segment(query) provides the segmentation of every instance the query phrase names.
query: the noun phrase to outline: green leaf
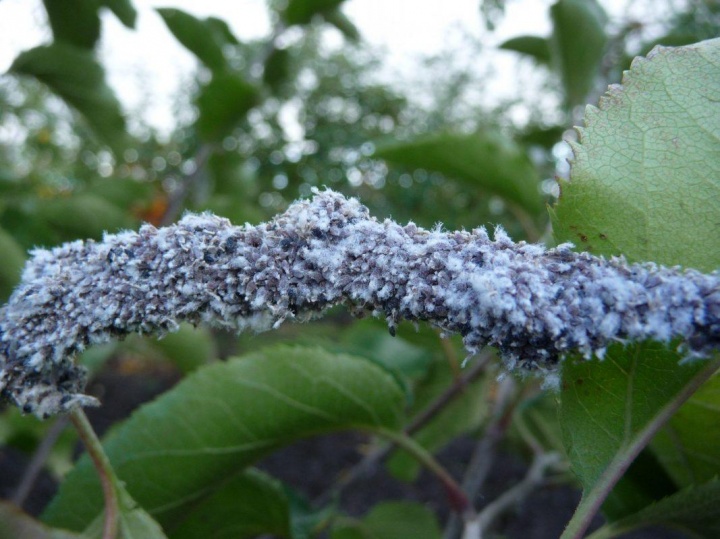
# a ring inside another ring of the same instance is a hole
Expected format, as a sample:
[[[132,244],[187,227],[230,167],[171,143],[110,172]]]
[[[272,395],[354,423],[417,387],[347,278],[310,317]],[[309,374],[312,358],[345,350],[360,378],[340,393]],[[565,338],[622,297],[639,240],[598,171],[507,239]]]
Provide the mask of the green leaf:
[[[128,28],[134,29],[137,17],[137,13],[130,0],[99,0],[100,5],[104,6],[114,13],[117,18]]]
[[[190,324],[183,323],[177,332],[170,333],[162,338],[153,342],[153,346],[176,365],[184,373],[188,373],[200,367],[215,357],[215,345],[210,331],[205,328],[193,328]]]
[[[683,486],[702,483],[720,475],[720,428],[720,376],[715,376],[700,388],[678,411],[671,420],[652,442],[652,449],[678,485]]]
[[[80,113],[97,135],[117,153],[121,153],[128,143],[124,119],[118,102],[114,94],[105,81],[104,70],[90,51],[63,43],[56,43],[51,45],[36,47],[19,55],[10,68],[10,72],[34,77],[43,83]]]
[[[666,496],[673,494],[677,491],[677,486],[672,480],[652,452],[647,447],[638,455],[610,493],[603,505],[602,511],[608,521],[615,521],[632,514],[657,501]]]
[[[474,134],[441,134],[410,141],[378,146],[375,155],[388,161],[409,167],[421,168],[439,172],[449,177],[466,183],[472,188],[495,194],[519,205],[533,215],[538,214],[544,207],[538,188],[539,179],[536,170],[525,153],[510,140],[495,132],[479,132]]]
[[[342,334],[341,339],[343,352],[371,359],[387,368],[410,378],[425,375],[432,363],[433,359],[432,353],[423,347],[417,346],[399,336],[393,337],[388,333],[386,322],[371,319],[366,319],[355,323]]]
[[[300,25],[309,23],[315,15],[323,15],[334,10],[340,6],[344,0],[289,0],[285,9],[281,14],[281,16],[287,25]]]
[[[720,116],[715,97],[719,92],[720,41],[716,40],[680,49],[658,49],[649,59],[636,61],[620,87],[613,87],[598,109],[589,107],[580,143],[574,145],[575,159],[571,172],[571,182],[562,184],[562,194],[554,213],[554,228],[557,241],[580,241],[582,248],[603,255],[624,254],[629,260],[651,260],[668,265],[682,264],[708,271],[720,266],[720,241],[707,230],[720,211],[717,171],[720,167],[720,146],[715,135],[719,132]],[[569,456],[585,490],[578,514],[592,512],[638,452],[717,365],[703,362],[678,366],[681,355],[660,344],[647,344],[611,348],[605,361],[567,363],[564,368],[561,415]],[[574,517],[566,536],[577,530]]]
[[[282,49],[274,48],[266,60],[263,73],[263,82],[275,91],[279,88],[282,83],[286,81],[289,73],[290,62],[291,58],[290,53],[287,49]]]
[[[596,0],[560,0],[551,7],[550,12],[553,25],[553,31],[550,41],[552,57],[561,77],[564,86],[566,102],[570,108],[585,102],[594,86],[603,57],[607,39],[605,32],[607,16]]]
[[[66,198],[58,198],[45,201],[38,208],[36,212],[36,218],[47,224],[65,237],[78,237],[100,239],[105,231],[113,232],[130,227],[134,224],[134,220],[129,217],[118,207],[104,199],[90,193],[86,193]]]
[[[234,126],[240,122],[249,110],[259,102],[259,95],[256,88],[244,80],[241,76],[229,73],[215,73],[210,83],[203,88],[197,99],[199,115],[196,125],[200,134],[206,141],[216,141],[228,135]]]
[[[201,20],[181,10],[172,8],[158,8],[158,12],[169,29],[179,42],[200,60],[204,64],[213,71],[223,71],[228,67],[223,50],[224,45],[231,43],[228,38],[232,36],[227,26],[218,25],[218,19],[210,20]]]
[[[157,522],[133,500],[121,483],[114,476],[113,481],[118,497],[118,530],[117,539],[166,539],[164,532]],[[83,538],[92,539],[103,539],[104,515],[104,509],[83,533]]]
[[[112,477],[118,497],[118,530],[117,539],[167,539],[157,522],[140,507],[135,502],[116,477]],[[104,539],[103,530],[105,522],[105,512],[103,509],[82,534],[83,539]]]
[[[720,91],[720,40],[716,39],[677,49],[658,48],[646,59],[635,59],[632,70],[625,74],[622,86],[612,86],[597,108],[587,107],[584,128],[579,128],[580,142],[573,145],[574,157],[570,182],[563,182],[560,200],[555,208],[553,226],[558,241],[573,241],[584,250],[608,256],[622,254],[632,261],[649,260],[666,265],[680,264],[710,272],[720,267],[720,220],[720,107],[716,104]]]
[[[442,535],[439,525],[435,516],[429,509],[417,502],[396,501],[398,502],[383,502],[378,504],[360,521],[348,519],[343,519],[334,528],[331,535],[331,539],[393,539],[402,538],[425,539],[440,539]]]
[[[672,414],[718,367],[717,363],[699,362],[678,366],[678,354],[659,343],[644,343],[628,349],[618,345],[609,348],[604,361],[567,360],[563,366],[560,417],[566,449],[574,472],[583,487],[583,499],[577,512],[595,512],[617,481],[650,438]],[[566,533],[579,531],[569,527]]]
[[[590,539],[607,539],[615,537],[641,527],[660,525],[680,530],[693,537],[704,539],[710,539],[720,537],[720,504],[717,503],[720,498],[720,480],[714,479],[706,483],[698,486],[692,486],[649,506],[633,515],[605,526],[587,538]]]
[[[623,70],[630,69],[633,59],[637,56],[647,56],[657,45],[668,47],[676,47],[694,44],[700,40],[694,33],[676,29],[661,37],[652,40],[643,44],[639,52],[635,55],[624,54],[622,59],[618,62],[616,68]]]
[[[335,508],[331,504],[318,509],[314,508],[307,498],[303,495],[287,485],[283,486],[289,503],[290,515],[290,537],[293,539],[310,539],[318,536],[318,532],[328,527],[329,522],[335,515]]]
[[[76,534],[62,530],[50,528],[37,521],[32,517],[24,513],[15,505],[5,501],[0,501],[0,539],[84,539]]]
[[[343,13],[339,9],[335,9],[323,14],[326,21],[336,27],[349,42],[358,43],[361,39],[361,35],[359,30],[355,24]]]
[[[302,437],[342,429],[399,428],[405,396],[390,374],[367,360],[328,353],[321,348],[281,347],[268,349],[239,358],[201,368],[155,401],[143,407],[107,437],[104,446],[115,471],[135,500],[164,526],[177,522],[193,506],[222,485],[225,480],[275,449]],[[81,529],[98,513],[102,502],[100,488],[89,460],[84,457],[62,484],[59,493],[45,513],[45,521],[72,529]]]
[[[53,34],[54,40],[86,49],[93,49],[100,36],[100,20],[98,12],[98,3],[94,0],[43,0],[44,5]]]
[[[193,508],[187,517],[176,523],[175,529],[170,535],[171,539],[190,539],[211,537],[217,539],[236,539],[251,538],[266,534],[278,537],[291,537],[290,510],[289,502],[281,484],[266,474],[254,469],[250,469],[233,478]]]
[[[240,45],[240,42],[230,28],[228,24],[225,20],[215,17],[210,16],[204,21],[213,32],[222,45]]]
[[[85,187],[84,193],[88,193],[103,199],[117,207],[129,210],[138,209],[149,203],[153,198],[155,186],[150,182],[138,181],[131,179],[123,179],[115,177],[92,179]]]
[[[108,7],[127,28],[134,28],[137,14],[134,8],[129,0],[43,0],[55,42],[62,42],[86,49],[93,49],[99,39],[101,31],[101,22],[98,10],[100,6]]]
[[[663,36],[653,40],[651,43],[644,44],[638,56],[647,56],[655,47],[659,45],[667,47],[676,47],[690,45],[698,41],[698,38],[692,33],[675,30]]]
[[[565,126],[555,126],[547,127],[535,125],[531,125],[523,132],[518,135],[517,140],[524,145],[531,145],[540,146],[548,150],[552,149],[558,143],[562,142],[562,136],[565,131]]]
[[[14,287],[19,281],[22,270],[24,266],[26,257],[25,252],[10,234],[0,227],[0,302],[4,302],[10,295]]]
[[[548,39],[537,36],[518,36],[502,43],[499,48],[503,50],[513,51],[533,58],[537,63],[548,66],[551,62],[551,51]]]
[[[556,393],[548,390],[539,392],[520,402],[513,415],[511,427],[524,441],[528,441],[529,435],[546,450],[563,454],[565,450],[561,428],[558,418],[558,399]]]

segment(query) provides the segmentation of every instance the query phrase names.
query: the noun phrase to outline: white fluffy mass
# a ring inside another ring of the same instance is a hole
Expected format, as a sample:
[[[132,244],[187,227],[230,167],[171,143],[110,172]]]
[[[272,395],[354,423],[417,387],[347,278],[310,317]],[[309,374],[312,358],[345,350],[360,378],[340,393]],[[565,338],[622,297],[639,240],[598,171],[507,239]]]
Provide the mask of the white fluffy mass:
[[[96,402],[84,393],[85,372],[73,364],[73,357],[87,346],[136,332],[160,334],[176,329],[180,321],[262,332],[289,320],[305,321],[340,303],[386,317],[392,334],[399,320],[427,321],[448,332],[460,333],[470,354],[487,345],[497,346],[508,368],[552,372],[564,355],[571,352],[602,357],[607,346],[615,341],[682,338],[690,355],[703,356],[720,347],[720,275],[651,265],[630,265],[621,259],[606,260],[574,251],[566,244],[554,249],[513,241],[498,229],[492,241],[485,230],[445,232],[373,219],[359,202],[328,190],[295,204],[272,221],[256,226],[233,226],[228,220],[210,215],[186,215],[178,224],[160,229],[145,224],[139,231],[106,236],[102,242],[72,242],[50,250],[35,250],[16,291],[0,312],[0,394],[26,412],[44,417]]]

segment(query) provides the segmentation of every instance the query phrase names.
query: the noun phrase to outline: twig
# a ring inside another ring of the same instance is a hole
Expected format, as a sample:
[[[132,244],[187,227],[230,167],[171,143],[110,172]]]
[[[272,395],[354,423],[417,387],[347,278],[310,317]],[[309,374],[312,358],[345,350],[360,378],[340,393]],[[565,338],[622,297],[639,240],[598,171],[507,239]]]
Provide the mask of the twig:
[[[69,422],[69,418],[66,414],[57,418],[54,422],[47,430],[42,440],[36,449],[11,499],[12,502],[19,507],[23,506],[48,458],[55,444]]]
[[[521,226],[528,240],[533,243],[540,240],[540,233],[530,214],[521,206],[512,202],[506,202],[507,207],[510,212],[515,218]]]
[[[431,453],[426,450],[411,437],[405,434],[383,428],[376,428],[371,431],[390,440],[396,445],[409,453],[439,479],[445,488],[452,508],[455,512],[463,516],[464,520],[471,520],[477,517],[470,501],[460,485],[456,481],[439,462],[435,459]]]
[[[526,475],[521,482],[508,490],[489,504],[478,514],[477,521],[477,526],[480,530],[480,535],[475,538],[480,539],[482,535],[499,515],[518,504],[528,496],[532,491],[543,483],[547,470],[561,461],[561,456],[556,452],[536,454],[530,467]],[[464,539],[468,539],[468,535],[464,535]]]
[[[114,483],[114,473],[108,458],[103,449],[102,445],[84,412],[80,407],[71,412],[70,419],[75,427],[97,471],[102,488],[105,502],[105,512],[102,539],[116,539],[119,525],[119,504],[117,492]]]
[[[487,477],[495,458],[496,448],[506,431],[512,414],[508,409],[515,385],[512,378],[507,377],[499,385],[491,419],[486,428],[483,436],[476,445],[475,450],[472,456],[463,480],[462,487],[471,501],[475,499]],[[459,535],[461,528],[461,521],[454,515],[450,515],[444,534],[445,539],[453,539]]]
[[[452,372],[455,382],[459,382],[461,375],[461,366],[451,341],[439,331],[439,338],[441,347]]]
[[[472,365],[465,374],[458,379],[409,422],[405,430],[408,435],[414,434],[427,424],[443,410],[448,403],[452,401],[457,397],[484,372],[491,358],[496,354],[491,350],[485,349],[473,360]]]
[[[409,436],[413,435],[426,425],[451,402],[463,393],[467,387],[471,384],[485,371],[488,361],[494,354],[491,350],[485,350],[476,358],[464,376],[457,380],[410,421],[404,430],[405,434]],[[334,482],[332,488],[321,494],[315,501],[316,505],[322,505],[339,496],[342,491],[369,471],[379,462],[385,459],[396,447],[395,442],[390,442],[374,449],[348,471],[341,475],[339,479]]]
[[[186,175],[176,189],[170,193],[168,204],[160,220],[160,226],[166,226],[174,222],[179,215],[185,204],[185,200],[197,182],[202,178],[205,173],[205,166],[210,156],[213,152],[215,148],[213,144],[205,142],[200,145],[194,157],[195,168],[190,174]]]

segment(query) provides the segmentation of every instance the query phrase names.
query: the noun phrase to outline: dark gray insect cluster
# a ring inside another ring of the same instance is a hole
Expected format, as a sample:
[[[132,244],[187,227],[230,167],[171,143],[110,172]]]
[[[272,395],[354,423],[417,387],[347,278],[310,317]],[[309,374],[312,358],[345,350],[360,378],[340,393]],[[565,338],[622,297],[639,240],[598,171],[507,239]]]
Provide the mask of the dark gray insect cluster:
[[[138,231],[106,236],[102,242],[72,242],[51,250],[35,250],[10,301],[0,310],[0,394],[27,412],[44,417],[96,402],[84,393],[85,372],[73,364],[73,357],[89,345],[123,337],[129,333],[160,334],[176,329],[180,321],[262,332],[289,320],[306,321],[338,303],[385,317],[392,333],[400,320],[426,321],[448,332],[460,333],[470,354],[489,344],[498,347],[508,369],[534,370],[551,377],[560,359],[571,352],[601,357],[612,342],[682,338],[688,355],[703,357],[720,346],[720,275],[651,265],[630,265],[621,259],[607,260],[572,251],[569,243],[547,251],[543,246],[514,242],[499,228],[491,239],[485,230],[446,232],[375,220],[358,201],[327,190],[308,201],[295,202],[285,213],[264,224],[239,227],[212,215],[186,215],[178,224],[159,229],[147,224]]]

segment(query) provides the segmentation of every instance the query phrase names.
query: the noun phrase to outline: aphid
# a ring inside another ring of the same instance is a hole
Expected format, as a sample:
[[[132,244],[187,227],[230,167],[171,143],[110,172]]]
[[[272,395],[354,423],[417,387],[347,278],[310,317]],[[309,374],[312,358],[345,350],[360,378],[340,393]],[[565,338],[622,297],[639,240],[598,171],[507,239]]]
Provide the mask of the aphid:
[[[287,294],[290,302],[293,303],[297,300],[297,290],[294,288],[290,288],[287,290]]]
[[[235,252],[237,245],[237,240],[235,237],[231,236],[225,240],[224,249],[227,253],[231,253]]]

